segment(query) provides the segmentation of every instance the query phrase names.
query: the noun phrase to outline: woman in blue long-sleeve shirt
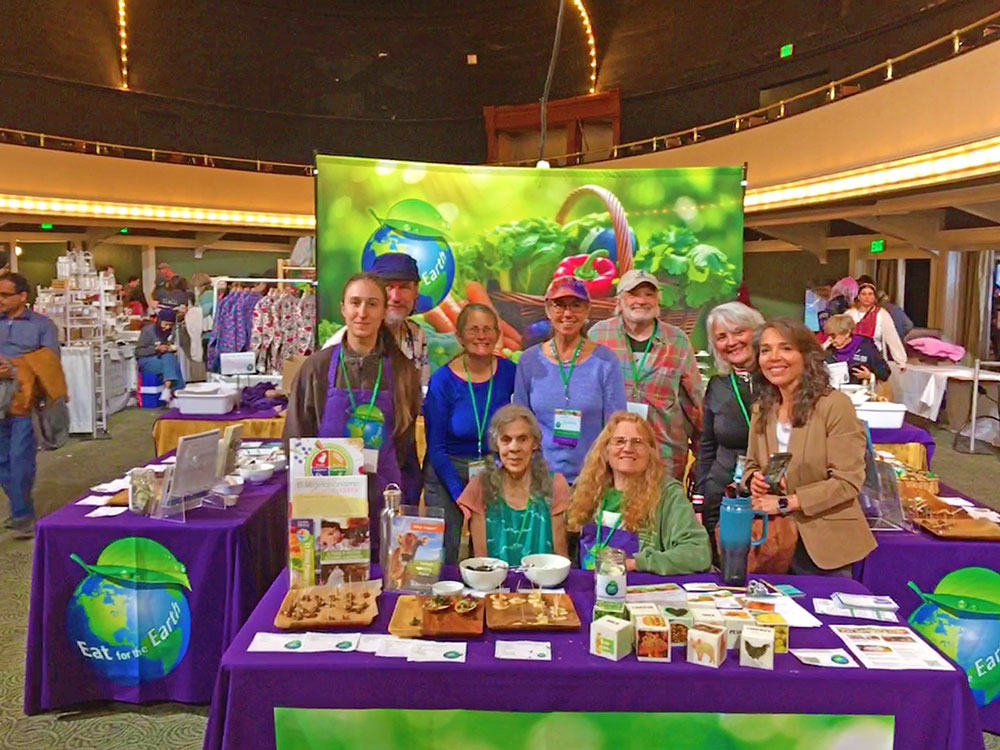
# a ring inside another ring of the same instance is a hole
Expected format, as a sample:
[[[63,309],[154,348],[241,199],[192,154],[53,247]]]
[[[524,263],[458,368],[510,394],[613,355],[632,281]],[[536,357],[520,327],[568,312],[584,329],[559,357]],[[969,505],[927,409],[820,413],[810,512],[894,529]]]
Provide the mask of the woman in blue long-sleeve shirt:
[[[515,364],[494,354],[500,334],[498,317],[488,306],[473,303],[464,308],[457,320],[457,337],[464,351],[447,365],[436,370],[430,379],[424,409],[427,449],[424,464],[424,497],[428,506],[444,508],[446,521],[445,562],[453,565],[457,560],[464,517],[456,502],[469,480],[481,470],[489,453],[487,427],[493,414],[510,401],[514,386]]]

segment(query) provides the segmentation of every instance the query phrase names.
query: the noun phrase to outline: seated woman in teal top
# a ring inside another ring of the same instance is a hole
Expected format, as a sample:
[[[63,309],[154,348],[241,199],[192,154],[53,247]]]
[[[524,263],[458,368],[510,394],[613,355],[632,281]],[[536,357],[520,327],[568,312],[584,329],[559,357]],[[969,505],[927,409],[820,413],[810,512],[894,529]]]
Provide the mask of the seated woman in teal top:
[[[562,474],[551,474],[540,451],[541,431],[533,414],[521,405],[507,405],[497,411],[491,421],[489,431],[490,448],[499,460],[488,462],[486,469],[469,482],[456,502],[469,520],[474,554],[502,559],[513,565],[519,565],[523,556],[539,553],[567,554],[564,513],[569,503],[569,486]]]

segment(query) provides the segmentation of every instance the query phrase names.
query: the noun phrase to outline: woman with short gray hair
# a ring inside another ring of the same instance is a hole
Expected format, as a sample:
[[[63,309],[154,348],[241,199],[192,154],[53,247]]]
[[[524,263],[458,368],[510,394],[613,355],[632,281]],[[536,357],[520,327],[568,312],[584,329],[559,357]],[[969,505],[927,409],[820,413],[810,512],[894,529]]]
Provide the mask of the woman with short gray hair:
[[[704,496],[702,520],[709,534],[713,552],[713,562],[718,563],[719,559],[714,533],[718,520],[722,495],[726,485],[732,482],[739,455],[745,454],[749,438],[750,411],[754,396],[751,387],[750,373],[754,360],[752,342],[754,332],[765,320],[757,310],[737,301],[720,304],[711,310],[706,321],[708,337],[716,364],[717,374],[710,379],[706,389],[703,411],[703,427],[695,469],[695,491]]]
[[[542,433],[534,414],[525,407],[511,404],[500,408],[491,419],[488,442],[497,460],[488,462],[486,469],[470,480],[457,502],[470,521],[470,533],[475,556],[495,557],[517,566],[525,555],[540,553],[554,553],[567,556],[567,545],[565,529],[565,512],[569,504],[569,487],[564,475],[557,473],[552,475],[540,450]]]

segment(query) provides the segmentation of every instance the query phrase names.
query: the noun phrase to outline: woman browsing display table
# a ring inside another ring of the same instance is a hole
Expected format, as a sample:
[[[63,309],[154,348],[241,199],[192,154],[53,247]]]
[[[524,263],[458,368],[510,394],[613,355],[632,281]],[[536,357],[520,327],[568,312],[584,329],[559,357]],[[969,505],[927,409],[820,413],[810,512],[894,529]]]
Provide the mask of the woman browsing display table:
[[[350,278],[344,288],[340,305],[347,331],[341,343],[313,354],[303,363],[292,386],[283,437],[286,442],[292,437],[339,437],[364,436],[366,472],[369,476],[370,529],[373,559],[378,560],[378,515],[381,493],[389,482],[400,484],[399,456],[410,447],[420,403],[421,389],[417,370],[398,348],[392,335],[385,327],[386,292],[384,282],[375,274],[359,273]],[[419,500],[419,488],[403,486],[405,502],[415,505]]]
[[[581,530],[581,564],[590,568],[600,546],[618,547],[626,551],[626,569],[651,572],[661,575],[679,575],[707,570],[712,562],[706,530],[698,521],[679,481],[666,475],[663,463],[656,454],[656,440],[650,425],[638,415],[622,411],[614,414],[592,445],[573,491],[569,517],[570,530]]]
[[[429,506],[444,508],[446,522],[445,563],[456,564],[459,549],[463,516],[456,503],[469,481],[487,467],[487,456],[490,450],[487,428],[495,412],[510,402],[513,391],[516,366],[511,362],[494,354],[500,334],[496,313],[485,305],[471,303],[458,315],[456,335],[464,351],[444,367],[437,369],[431,378],[423,410],[426,424],[427,449],[423,467],[425,500]]]
[[[792,574],[851,576],[851,565],[862,559],[877,546],[857,498],[865,476],[866,433],[848,396],[830,387],[822,352],[812,332],[801,323],[783,317],[766,322],[754,337],[754,348],[760,370],[754,378],[760,394],[752,412],[746,470],[753,508],[774,515],[787,515],[794,519],[799,535],[791,565]],[[791,453],[780,496],[771,489],[763,474],[772,453]]]
[[[624,381],[617,358],[612,351],[585,338],[582,331],[590,309],[589,293],[584,281],[570,277],[554,279],[547,289],[545,307],[554,334],[550,340],[531,347],[522,354],[516,373],[513,402],[525,406],[535,414],[542,432],[542,450],[550,468],[563,474],[571,483],[575,481],[591,444],[613,413],[626,408]]]
[[[907,354],[889,312],[883,308],[878,306],[876,301],[877,293],[874,285],[866,281],[859,284],[857,297],[851,307],[845,312],[856,322],[855,333],[873,340],[876,348],[883,358],[887,358],[887,354],[891,354],[894,361],[904,369],[907,363]]]
[[[708,315],[706,325],[718,373],[709,380],[705,394],[703,426],[695,470],[695,491],[704,496],[702,519],[712,544],[714,562],[719,560],[714,539],[714,530],[718,523],[720,505],[724,489],[733,480],[738,457],[746,454],[749,435],[750,413],[755,393],[751,383],[751,371],[754,365],[753,336],[755,329],[765,321],[759,312],[739,302],[728,302],[714,308]]]
[[[487,556],[502,559],[512,565],[519,565],[523,556],[539,553],[554,553],[567,556],[567,546],[564,513],[569,503],[569,486],[561,474],[552,474],[539,450],[541,432],[533,414],[525,408],[517,405],[507,405],[496,412],[490,424],[488,440],[500,463],[490,462],[483,471],[472,478],[458,499],[458,505],[470,520],[470,531],[475,556]]]

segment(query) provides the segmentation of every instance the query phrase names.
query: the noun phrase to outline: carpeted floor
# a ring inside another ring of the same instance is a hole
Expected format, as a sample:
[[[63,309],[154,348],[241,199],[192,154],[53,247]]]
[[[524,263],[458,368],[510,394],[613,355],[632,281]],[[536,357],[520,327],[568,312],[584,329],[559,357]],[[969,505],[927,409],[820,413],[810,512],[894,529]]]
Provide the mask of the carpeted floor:
[[[32,542],[14,540],[9,533],[0,534],[0,589],[7,595],[0,599],[0,749],[39,750],[200,750],[208,707],[171,703],[139,707],[126,704],[101,704],[84,707],[69,713],[50,713],[32,717],[24,716],[22,708],[24,663],[24,646],[29,595]],[[158,411],[129,409],[111,418],[109,440],[74,440],[58,451],[40,454],[35,499],[40,516],[57,509],[97,483],[121,475],[124,471],[153,457],[151,428]],[[933,429],[938,445],[932,466],[945,482],[993,507],[1000,509],[1000,459],[996,454],[968,456],[952,450],[952,434]],[[1000,750],[1000,736],[986,734],[986,750]]]

